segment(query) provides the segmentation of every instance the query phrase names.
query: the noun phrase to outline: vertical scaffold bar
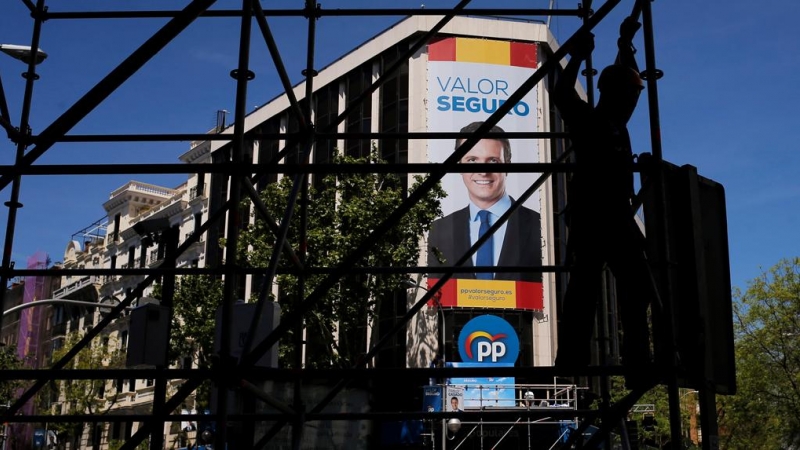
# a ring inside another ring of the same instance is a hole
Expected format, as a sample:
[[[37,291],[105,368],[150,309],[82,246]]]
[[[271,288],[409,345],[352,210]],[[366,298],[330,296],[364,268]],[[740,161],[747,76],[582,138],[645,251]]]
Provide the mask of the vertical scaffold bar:
[[[12,176],[12,187],[9,201],[4,204],[9,208],[8,213],[0,276],[0,314],[3,311],[8,282],[10,278],[12,250],[16,225],[17,210],[23,206],[19,201],[22,176],[18,173]],[[18,129],[20,133],[20,139],[16,144],[15,167],[22,166],[30,134],[29,127],[29,120],[33,90],[33,85],[38,76],[35,70],[36,58],[34,57],[29,60],[27,70],[23,75],[26,80],[20,122]],[[35,52],[38,50],[41,33],[42,21],[41,14],[44,10],[44,0],[38,0],[34,17],[34,25],[31,42],[31,51]],[[4,322],[0,316],[0,323]]]
[[[221,318],[220,350],[218,364],[216,369],[217,385],[217,423],[214,447],[222,449],[226,447],[228,432],[228,423],[229,403],[228,392],[231,387],[225,368],[233,366],[231,334],[233,306],[237,295],[239,257],[238,250],[241,222],[241,177],[236,174],[232,174],[227,177],[229,181],[229,198],[232,203],[228,213],[222,311]],[[234,164],[244,162],[244,138],[248,82],[253,78],[249,67],[250,46],[252,23],[252,0],[242,0],[242,15],[240,25],[240,34],[238,64],[232,75],[236,80],[236,92],[234,136],[231,154],[231,159]]]

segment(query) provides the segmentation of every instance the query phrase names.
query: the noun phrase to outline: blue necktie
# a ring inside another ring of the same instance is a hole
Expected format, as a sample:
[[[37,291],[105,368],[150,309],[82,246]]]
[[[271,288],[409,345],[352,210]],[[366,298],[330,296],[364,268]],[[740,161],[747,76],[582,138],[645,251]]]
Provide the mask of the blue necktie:
[[[490,236],[480,248],[478,249],[476,259],[476,266],[494,266],[493,247],[493,236]],[[490,212],[486,210],[482,210],[478,212],[478,216],[481,222],[479,227],[478,240],[489,230],[490,226],[489,220]],[[494,277],[492,273],[484,272],[486,273],[476,273],[476,278],[479,279],[490,280]]]

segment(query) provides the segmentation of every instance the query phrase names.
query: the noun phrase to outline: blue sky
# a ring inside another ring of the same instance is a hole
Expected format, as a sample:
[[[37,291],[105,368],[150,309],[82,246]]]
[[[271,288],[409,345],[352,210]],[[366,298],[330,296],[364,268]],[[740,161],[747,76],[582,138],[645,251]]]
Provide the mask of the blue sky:
[[[800,140],[800,85],[795,81],[800,70],[800,38],[795,19],[800,13],[800,2],[775,0],[767,7],[736,0],[724,5],[686,0],[653,2],[657,65],[665,74],[658,87],[664,159],[676,164],[697,166],[700,174],[721,183],[726,187],[732,284],[741,288],[781,259],[800,255],[800,175],[800,153],[794,147]],[[217,109],[234,110],[235,81],[228,74],[237,64],[238,19],[205,18],[195,22],[106,101],[86,117],[70,133],[202,133],[213,127]],[[103,20],[53,20],[45,22],[40,45],[50,56],[38,69],[41,78],[35,85],[31,124],[35,134],[44,129],[164,23],[165,19],[107,19]],[[112,191],[132,179],[173,187],[185,180],[183,175],[160,176],[131,174],[120,176],[29,176],[22,180],[21,200],[26,206],[19,211],[12,258],[21,264],[38,249],[49,253],[53,261],[60,261],[71,235],[105,215],[102,205]],[[44,164],[173,163],[189,148],[189,142],[147,143],[58,144],[37,161]],[[317,22],[316,68],[321,68],[401,18],[397,17],[325,18]],[[306,22],[301,18],[271,18],[270,24],[293,82],[299,82],[305,64]],[[249,86],[247,105],[248,111],[279,94],[281,87],[256,26],[250,63],[257,77]],[[20,0],[6,0],[0,15],[0,43],[29,44],[33,22]],[[51,11],[98,11],[112,8],[179,9],[189,2],[78,0],[68,2],[52,0]],[[613,58],[617,27],[634,2],[625,0],[596,30],[595,65],[605,65]],[[14,122],[19,120],[24,80],[19,76],[25,66],[1,54],[0,71]],[[646,103],[641,103],[630,125],[635,152],[650,151]],[[548,1],[473,0],[470,7],[548,7]],[[386,7],[453,7],[456,0],[385,1]],[[552,18],[553,33],[563,42],[579,25],[577,18]],[[382,3],[363,0],[321,2],[324,9],[374,7]],[[15,148],[6,138],[0,139],[0,165],[13,164]],[[303,0],[264,3],[265,7],[302,7]],[[236,7],[240,2],[219,1],[216,8]],[[557,7],[574,8],[578,2],[555,1]],[[0,222],[5,232],[7,208],[0,208]],[[9,199],[10,187],[0,193],[3,202]],[[644,48],[639,34],[637,48]]]

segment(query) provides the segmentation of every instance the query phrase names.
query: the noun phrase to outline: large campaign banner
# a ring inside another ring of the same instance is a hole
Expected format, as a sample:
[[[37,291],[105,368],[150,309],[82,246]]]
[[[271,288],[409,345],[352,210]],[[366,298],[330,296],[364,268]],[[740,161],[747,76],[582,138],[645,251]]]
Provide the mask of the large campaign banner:
[[[537,65],[537,48],[535,44],[483,39],[448,37],[436,41],[428,45],[427,88],[427,115],[428,131],[472,133],[516,91],[519,86],[533,74]],[[536,192],[522,205],[462,267],[442,289],[441,304],[446,307],[469,307],[538,310],[543,309],[541,272],[523,269],[542,265],[542,242],[540,193]],[[433,223],[428,238],[429,287],[443,275],[434,271],[437,266],[454,266],[486,230],[498,220],[537,178],[540,174],[488,172],[484,173],[450,173],[443,179],[442,186],[448,196],[442,202],[443,217]],[[510,139],[493,137],[481,140],[460,160],[459,164],[484,163],[540,162],[538,143],[533,139]],[[539,105],[535,88],[514,105],[491,132],[495,133],[508,132],[537,131]],[[452,155],[460,141],[432,139],[428,141],[428,157],[431,162],[442,162]],[[519,272],[477,273],[470,269],[477,266],[520,266]]]

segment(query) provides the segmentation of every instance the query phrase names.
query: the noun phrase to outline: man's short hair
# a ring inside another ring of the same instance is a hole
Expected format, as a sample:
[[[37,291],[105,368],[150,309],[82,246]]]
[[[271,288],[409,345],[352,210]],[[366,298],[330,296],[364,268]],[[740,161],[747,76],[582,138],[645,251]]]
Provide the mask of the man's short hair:
[[[511,162],[511,148],[509,140],[504,137],[490,137],[489,139],[499,141],[502,145],[504,157],[504,162],[508,163]],[[477,121],[471,123],[460,130],[461,133],[474,133],[485,122],[481,121]],[[500,126],[495,125],[488,131],[492,133],[506,133]],[[458,138],[455,146],[456,150],[467,138]]]
[[[605,89],[611,90],[635,86],[643,89],[644,85],[640,75],[637,71],[630,67],[619,64],[614,64],[604,68],[598,79],[597,86],[601,92]]]

